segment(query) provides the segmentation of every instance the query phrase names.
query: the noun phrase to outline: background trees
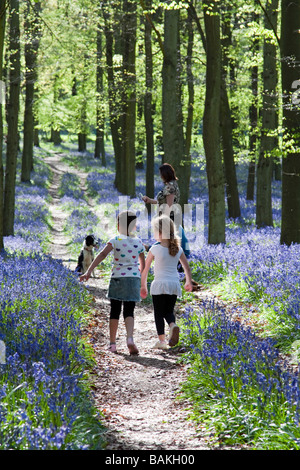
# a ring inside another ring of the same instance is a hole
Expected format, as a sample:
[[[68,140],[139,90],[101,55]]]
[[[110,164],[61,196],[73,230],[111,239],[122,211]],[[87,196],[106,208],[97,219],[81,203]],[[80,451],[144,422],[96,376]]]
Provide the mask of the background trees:
[[[299,0],[290,4],[282,0],[278,8],[277,0],[199,1],[120,0],[106,1],[79,0],[23,1],[7,0],[0,3],[0,53],[2,37],[4,46],[3,75],[7,92],[7,104],[1,115],[4,120],[4,157],[5,179],[0,176],[4,186],[4,198],[0,203],[0,217],[4,216],[4,222],[0,223],[5,235],[13,232],[13,208],[16,156],[18,150],[23,155],[21,181],[30,182],[33,138],[39,131],[39,141],[76,143],[79,151],[92,150],[100,165],[105,165],[105,149],[112,149],[115,159],[115,185],[121,193],[135,196],[135,165],[146,165],[147,194],[154,196],[154,161],[170,161],[178,173],[183,205],[188,201],[191,164],[205,163],[209,193],[209,243],[222,243],[225,239],[225,208],[229,217],[240,217],[240,210],[236,166],[245,163],[249,164],[248,197],[256,200],[256,223],[259,228],[271,224],[271,183],[282,161],[282,243],[299,242],[299,188],[298,176],[299,144],[299,101],[297,93],[299,76]],[[5,15],[9,26],[5,31]]]

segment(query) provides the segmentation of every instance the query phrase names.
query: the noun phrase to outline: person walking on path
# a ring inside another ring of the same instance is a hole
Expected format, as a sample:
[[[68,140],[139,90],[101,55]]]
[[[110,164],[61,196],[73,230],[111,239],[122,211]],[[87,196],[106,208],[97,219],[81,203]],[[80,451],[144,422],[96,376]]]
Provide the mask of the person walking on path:
[[[153,224],[154,236],[157,241],[150,249],[146,259],[145,266],[141,276],[141,297],[146,298],[148,294],[147,285],[147,280],[149,269],[154,259],[154,279],[151,284],[150,291],[152,298],[154,310],[154,317],[158,337],[158,341],[153,348],[162,349],[167,349],[168,347],[166,340],[165,329],[165,320],[169,326],[169,346],[173,347],[179,342],[179,328],[176,324],[175,319],[174,309],[177,298],[182,295],[177,266],[179,259],[184,269],[186,281],[185,288],[188,292],[193,290],[190,268],[186,257],[180,244],[180,240],[175,236],[175,227],[173,222],[167,215],[161,215],[153,219]]]
[[[163,206],[161,205],[166,204],[170,207],[175,204],[179,204],[180,198],[180,193],[176,175],[174,168],[168,163],[163,163],[159,168],[161,178],[164,184],[163,189],[158,192],[156,199],[153,199],[147,196],[143,196],[143,202],[151,204],[158,204],[158,206]]]
[[[132,236],[136,226],[137,215],[130,211],[123,211],[118,216],[118,235],[110,239],[104,248],[97,256],[86,272],[80,277],[80,281],[88,281],[94,268],[105,259],[110,252],[113,251],[113,263],[107,296],[110,300],[110,318],[109,323],[110,341],[109,350],[112,352],[117,352],[116,343],[116,338],[121,310],[123,304],[123,315],[126,329],[127,339],[127,345],[131,355],[138,354],[138,349],[135,344],[133,339],[134,325],[134,314],[135,304],[141,300],[140,297],[141,273],[145,267],[144,247],[142,242],[139,238]]]

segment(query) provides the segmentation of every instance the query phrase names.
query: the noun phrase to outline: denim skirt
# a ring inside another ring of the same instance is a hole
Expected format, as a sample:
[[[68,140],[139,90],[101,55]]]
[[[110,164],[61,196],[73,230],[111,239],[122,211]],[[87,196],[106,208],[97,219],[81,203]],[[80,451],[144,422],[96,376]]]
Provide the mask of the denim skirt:
[[[107,297],[110,299],[113,299],[123,301],[129,301],[140,302],[140,286],[141,288],[140,278],[125,277],[123,278],[111,278],[110,280]]]

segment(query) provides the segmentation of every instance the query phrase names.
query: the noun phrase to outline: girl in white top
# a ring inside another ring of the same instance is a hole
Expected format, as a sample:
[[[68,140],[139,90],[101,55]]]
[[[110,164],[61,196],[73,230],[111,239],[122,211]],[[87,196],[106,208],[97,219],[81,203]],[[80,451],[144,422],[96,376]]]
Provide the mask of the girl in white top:
[[[147,288],[147,277],[152,262],[154,259],[154,279],[149,290],[152,297],[154,309],[154,317],[159,341],[155,344],[154,348],[163,349],[168,349],[165,334],[165,320],[170,327],[169,336],[169,346],[174,346],[178,343],[179,337],[179,328],[175,322],[174,308],[177,298],[181,296],[182,292],[177,269],[179,259],[184,270],[186,278],[185,289],[192,292],[192,284],[191,273],[189,265],[183,250],[180,245],[180,239],[176,238],[174,224],[170,218],[165,215],[161,215],[153,220],[154,237],[158,242],[150,248],[141,277],[141,297],[146,298],[148,293]]]

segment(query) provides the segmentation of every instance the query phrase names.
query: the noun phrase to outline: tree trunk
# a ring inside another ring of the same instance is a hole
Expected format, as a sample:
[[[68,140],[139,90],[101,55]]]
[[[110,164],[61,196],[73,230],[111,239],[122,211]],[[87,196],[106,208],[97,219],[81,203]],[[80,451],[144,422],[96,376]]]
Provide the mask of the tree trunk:
[[[0,196],[1,194],[0,201],[0,250],[3,250],[4,246],[3,237],[3,201],[4,181],[3,158],[3,113],[2,106],[4,99],[4,88],[1,82],[0,99]],[[3,74],[3,56],[4,44],[5,32],[6,10],[6,0],[0,0],[0,79],[2,82]]]
[[[257,144],[258,136],[257,132],[258,120],[258,106],[257,102],[258,94],[258,68],[256,64],[251,67],[251,78],[252,100],[249,110],[249,121],[250,126],[249,147],[250,160],[248,170],[247,188],[246,195],[246,199],[252,201],[254,200],[255,184],[256,164]],[[253,53],[255,56],[259,49],[259,41],[255,38],[253,45]],[[256,60],[253,61],[256,63]]]
[[[51,130],[50,138],[50,142],[54,143],[54,145],[58,145],[60,144],[62,140],[60,134],[60,130],[55,127],[55,125],[52,125]],[[52,117],[56,110],[56,106],[58,99],[57,80],[58,79],[57,74],[54,75],[53,92],[53,106]]]
[[[299,97],[293,96],[294,88],[299,88],[300,65],[300,42],[299,38],[300,22],[300,4],[299,0],[292,2],[288,0],[282,0],[281,7],[281,52],[282,70],[283,113],[284,141],[287,148],[282,160],[282,211],[281,234],[281,244],[289,245],[293,243],[300,243],[300,145],[299,122]],[[294,139],[291,145],[291,139]]]
[[[118,85],[115,80],[113,59],[114,53],[114,34],[113,26],[111,23],[111,19],[108,12],[102,4],[102,12],[104,20],[104,29],[106,40],[106,67],[107,73],[108,93],[109,115],[110,126],[115,158],[115,178],[114,185],[119,191],[122,177],[121,170],[121,160],[122,156],[121,153],[122,149],[121,140],[121,114],[119,104],[120,99]],[[116,71],[120,70],[116,66]]]
[[[101,158],[101,162],[102,166],[106,167],[106,161],[104,139],[104,131],[105,119],[103,101],[103,80],[102,57],[102,32],[100,29],[100,24],[98,24],[97,33],[97,55],[96,78],[96,136],[94,156],[96,158]]]
[[[173,166],[180,181],[178,181],[181,194],[181,205],[183,202],[184,192],[188,183],[184,177],[183,159],[185,150],[184,145],[181,99],[178,91],[180,88],[178,85],[179,80],[178,71],[178,46],[179,14],[179,10],[165,10],[164,17],[164,55],[162,73],[163,82],[162,89],[162,115],[163,145],[164,151],[163,158],[163,162],[167,162]]]
[[[3,228],[5,236],[14,235],[15,192],[16,168],[17,164],[18,144],[18,126],[19,104],[20,82],[20,39],[19,16],[19,0],[10,0],[10,28],[9,39],[10,61],[9,88],[9,99],[7,105],[7,147],[5,177],[4,202],[4,213]]]
[[[208,243],[212,244],[225,243],[225,204],[224,183],[220,144],[220,101],[221,79],[221,52],[220,29],[220,18],[218,12],[216,0],[212,0],[205,6],[204,13],[204,18],[206,37],[206,88],[205,105],[203,121],[203,138],[206,160],[206,167],[208,183],[209,199],[209,224]]]
[[[144,98],[144,113],[146,137],[146,193],[150,198],[154,198],[154,142],[153,115],[152,95],[153,85],[153,71],[152,48],[151,36],[152,30],[150,22],[146,18],[145,25],[145,66],[146,86],[146,90]],[[147,10],[151,10],[152,6],[152,0],[146,0],[146,6]]]
[[[122,158],[121,165],[122,179],[120,188],[122,193],[131,196],[135,196],[135,138],[136,116],[136,71],[135,67],[136,51],[136,31],[137,25],[136,2],[132,0],[124,0],[123,7],[124,20],[123,41],[123,96],[122,103],[123,107],[122,122]]]
[[[25,15],[24,29],[26,37],[25,48],[25,63],[26,67],[25,76],[25,100],[24,125],[23,135],[24,133],[21,175],[21,182],[29,182],[31,173],[33,169],[33,156],[34,134],[34,113],[35,89],[35,84],[37,80],[37,55],[39,44],[39,23],[37,17],[30,6],[28,3]],[[41,7],[40,2],[35,2],[35,11],[40,11]]]
[[[262,127],[259,157],[257,168],[257,186],[256,209],[256,226],[259,228],[266,226],[273,226],[272,207],[272,189],[271,191],[273,168],[273,157],[274,151],[277,151],[278,145],[277,128],[278,130],[278,116],[277,111],[278,107],[277,86],[278,82],[277,75],[277,68],[276,45],[271,43],[270,39],[266,38],[264,42],[263,89]],[[269,4],[267,1],[265,23],[265,27],[270,33],[277,30],[277,16],[278,0],[274,0]]]

